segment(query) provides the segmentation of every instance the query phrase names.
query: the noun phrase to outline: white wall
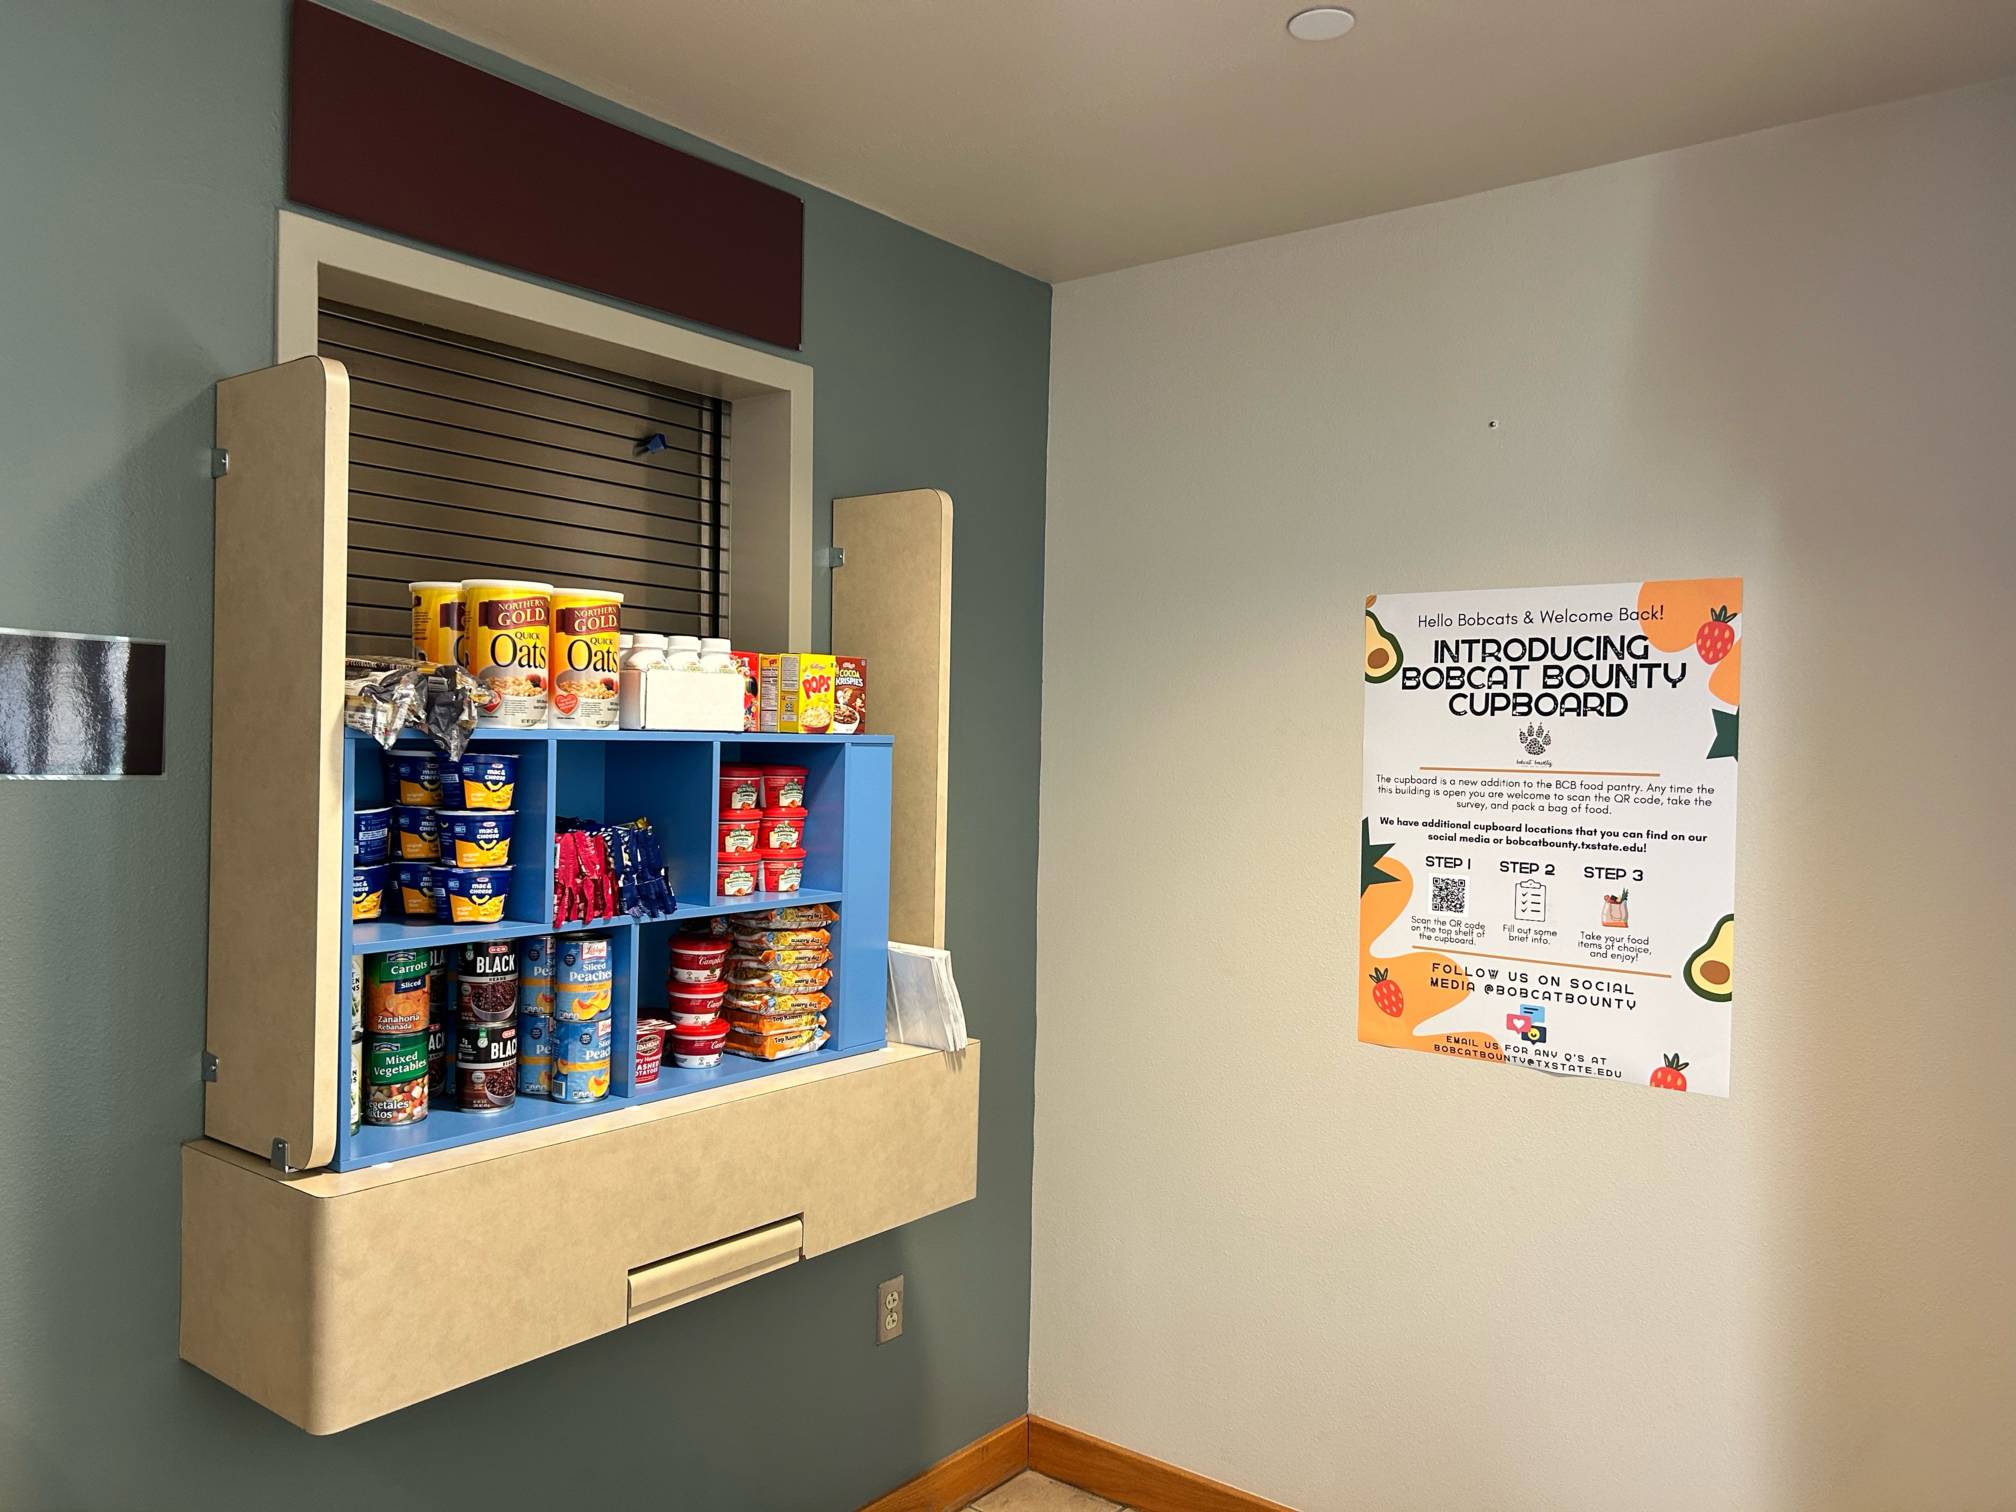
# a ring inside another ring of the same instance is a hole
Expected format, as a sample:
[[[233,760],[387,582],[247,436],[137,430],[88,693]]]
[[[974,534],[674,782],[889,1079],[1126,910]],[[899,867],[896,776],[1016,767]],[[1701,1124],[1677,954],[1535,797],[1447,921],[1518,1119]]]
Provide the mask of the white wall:
[[[1861,112],[1448,203],[1064,285],[1054,299],[1043,733],[1032,1411],[1308,1509],[2016,1508],[2016,1015],[2004,949],[2016,911],[2010,648],[2016,609],[2016,82]],[[1675,1097],[1362,1047],[1354,1042],[1361,603],[1367,592],[1724,575],[1747,577],[1739,906],[1745,917],[1732,1101]]]

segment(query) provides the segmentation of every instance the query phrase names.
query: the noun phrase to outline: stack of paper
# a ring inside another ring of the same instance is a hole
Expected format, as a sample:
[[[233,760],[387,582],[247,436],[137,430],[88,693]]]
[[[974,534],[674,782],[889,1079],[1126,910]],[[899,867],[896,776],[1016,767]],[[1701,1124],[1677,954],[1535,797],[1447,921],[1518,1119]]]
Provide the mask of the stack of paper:
[[[891,1042],[949,1051],[962,1050],[969,1042],[963,1008],[953,973],[950,954],[943,949],[892,942],[889,946],[889,990],[886,1013],[887,1037]]]

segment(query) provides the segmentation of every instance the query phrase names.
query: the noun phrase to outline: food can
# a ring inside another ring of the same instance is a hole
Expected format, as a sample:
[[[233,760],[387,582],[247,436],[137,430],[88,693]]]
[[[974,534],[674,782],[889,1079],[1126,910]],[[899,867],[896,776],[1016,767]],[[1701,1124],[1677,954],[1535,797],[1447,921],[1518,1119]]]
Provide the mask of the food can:
[[[402,804],[393,809],[394,853],[401,861],[418,862],[432,862],[439,859],[441,851],[437,808]]]
[[[456,991],[456,974],[450,950],[446,947],[433,947],[428,950],[430,977],[430,1022],[445,1022],[454,1015]]]
[[[552,1026],[551,1053],[556,1066],[588,1065],[609,1060],[612,1052],[613,1020],[609,1016],[598,1020],[573,1023],[554,1022]]]
[[[441,1020],[428,1023],[427,1032],[428,1081],[430,1098],[446,1099],[449,1087],[449,1064],[447,1051],[450,1032],[449,1021]]]
[[[546,1097],[550,1093],[553,1040],[553,1025],[550,1017],[538,1014],[521,1015],[517,1023],[519,1028],[517,1085],[520,1096]]]
[[[461,643],[463,623],[462,587],[459,581],[422,581],[409,584],[412,613],[412,640],[415,656],[420,661],[438,664],[456,664],[461,662]]]
[[[500,868],[510,864],[510,850],[515,828],[515,810],[483,810],[445,809],[439,810],[440,840],[444,862],[459,868]]]
[[[569,1022],[590,1021],[604,1016],[611,1011],[613,995],[613,950],[609,936],[590,934],[561,937],[555,957],[553,1014],[556,1019]]]
[[[465,1018],[457,1021],[455,1079],[458,1109],[467,1112],[499,1111],[514,1103],[517,1091],[517,1029],[515,1021],[496,1023],[473,1022]]]
[[[633,1085],[644,1086],[655,1083],[658,1079],[665,1047],[665,1038],[673,1026],[667,1021],[652,1019],[641,1019],[637,1025]]]
[[[349,1132],[356,1135],[361,1126],[363,1103],[364,1038],[360,1030],[354,1030],[350,1047],[350,1093]]]
[[[551,1070],[549,1096],[555,1102],[581,1104],[602,1100],[607,1096],[610,1084],[610,1061],[606,1058],[598,1062],[577,1064],[555,1061]]]
[[[363,1121],[373,1125],[411,1124],[426,1118],[428,1110],[427,1037],[424,1031],[412,1034],[391,1036],[367,1036],[364,1043],[364,1098]]]
[[[551,601],[551,634],[552,722],[555,726],[613,728],[618,724],[620,680],[619,624],[623,595],[611,591],[564,587],[553,590]]]
[[[553,1064],[551,1057],[536,1057],[521,1055],[517,1063],[517,1089],[520,1096],[546,1098],[551,1096]]]
[[[458,1017],[464,1022],[497,1023],[510,1020],[517,1014],[518,964],[515,941],[495,940],[463,943],[459,948],[456,999]]]
[[[413,807],[439,807],[442,802],[442,758],[439,752],[430,748],[408,748],[396,747],[386,754],[386,762],[391,773],[396,805]]]
[[[353,954],[350,958],[350,997],[352,1034],[361,1034],[364,993],[364,956]]]
[[[430,1020],[430,953],[424,949],[386,951],[367,958],[364,1012],[365,1032],[378,1035],[402,1035],[424,1030]]]
[[[462,581],[464,628],[461,663],[484,689],[478,700],[478,726],[528,728],[546,726],[549,714],[548,658],[552,584],[516,580],[476,579]]]
[[[522,1020],[529,1016],[551,1016],[554,1005],[553,965],[556,940],[551,934],[523,938],[519,942],[518,1010]]]

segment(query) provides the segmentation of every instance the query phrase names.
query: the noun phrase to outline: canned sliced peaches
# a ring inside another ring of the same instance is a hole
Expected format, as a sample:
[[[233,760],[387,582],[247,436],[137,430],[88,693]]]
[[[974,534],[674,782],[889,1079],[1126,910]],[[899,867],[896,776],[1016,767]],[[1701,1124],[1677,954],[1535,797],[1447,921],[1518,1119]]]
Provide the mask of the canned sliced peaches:
[[[552,622],[550,666],[552,690],[552,723],[561,727],[615,728],[618,723],[620,679],[619,628],[623,597],[620,593],[582,588],[557,588],[551,595]]]
[[[549,712],[549,653],[552,585],[521,580],[479,579],[462,581],[464,627],[461,663],[484,688],[479,706],[479,726],[528,728],[546,726]]]

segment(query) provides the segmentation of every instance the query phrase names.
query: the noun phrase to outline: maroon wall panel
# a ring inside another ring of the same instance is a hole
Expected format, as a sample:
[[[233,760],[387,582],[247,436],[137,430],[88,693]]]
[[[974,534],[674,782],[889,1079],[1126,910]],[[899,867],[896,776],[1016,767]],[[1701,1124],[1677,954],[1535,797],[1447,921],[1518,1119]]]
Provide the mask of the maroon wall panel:
[[[422,241],[794,349],[801,340],[803,203],[797,197],[653,141],[320,6],[295,0],[292,25],[288,194],[294,201]]]

